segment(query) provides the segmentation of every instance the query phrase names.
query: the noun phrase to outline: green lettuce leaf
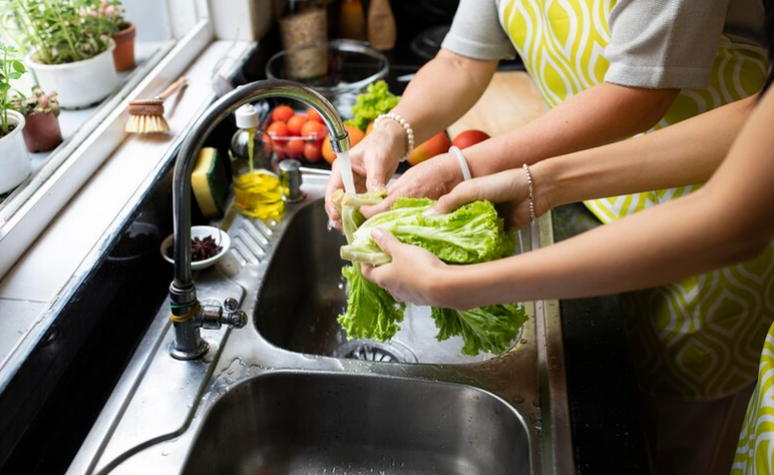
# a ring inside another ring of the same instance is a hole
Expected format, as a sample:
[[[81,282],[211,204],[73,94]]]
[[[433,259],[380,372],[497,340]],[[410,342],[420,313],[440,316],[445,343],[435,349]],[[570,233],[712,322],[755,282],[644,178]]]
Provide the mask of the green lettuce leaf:
[[[453,336],[461,336],[464,341],[463,354],[475,356],[481,351],[499,354],[508,350],[512,341],[518,336],[519,329],[527,321],[527,315],[521,306],[514,304],[486,306],[465,311],[432,307],[431,314],[439,331],[437,337],[438,341],[443,341]]]
[[[351,266],[345,266],[342,270],[342,274],[347,280],[348,295],[346,312],[338,317],[338,321],[350,339],[355,337],[385,341],[393,337],[399,329],[398,323],[402,321],[404,317],[405,304],[396,302],[388,292],[363,277],[360,271],[360,264],[356,263]]]
[[[373,229],[378,228],[390,231],[402,242],[421,246],[447,262],[459,264],[483,262],[511,255],[514,249],[514,238],[507,232],[492,203],[484,201],[470,203],[446,215],[426,216],[421,214],[436,202],[428,199],[399,198],[388,211],[366,220],[359,211],[360,206],[375,204],[384,198],[384,193],[373,193],[333,196],[341,211],[343,229],[349,243],[341,248],[341,257],[353,261],[353,265],[343,268],[342,272],[348,283],[348,299],[346,313],[338,317],[349,338],[357,337],[384,341],[395,335],[403,318],[405,305],[395,301],[388,292],[364,278],[360,271],[360,264],[381,265],[390,262],[390,257],[382,251],[370,236]],[[522,308],[516,304],[487,306],[463,312],[447,309],[432,308],[432,315],[439,331],[436,338],[440,341],[459,335],[464,341],[463,354],[475,355],[482,351],[499,354],[507,350],[527,317]]]
[[[371,237],[372,230],[378,228],[391,232],[401,242],[416,245],[428,250],[445,262],[461,264],[490,261],[513,253],[514,243],[511,235],[504,231],[503,221],[498,215],[492,203],[487,201],[476,201],[463,206],[451,213],[443,215],[426,216],[422,213],[436,202],[428,199],[398,198],[389,211],[372,217],[361,224],[353,234],[353,240],[341,249],[342,258],[377,266],[390,262],[390,258],[378,246]]]

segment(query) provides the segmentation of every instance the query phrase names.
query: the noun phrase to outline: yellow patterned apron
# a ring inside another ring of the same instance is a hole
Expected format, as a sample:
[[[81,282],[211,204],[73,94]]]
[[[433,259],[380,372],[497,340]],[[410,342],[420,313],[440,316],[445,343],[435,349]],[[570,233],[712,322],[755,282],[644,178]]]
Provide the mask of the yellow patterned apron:
[[[653,289],[626,294],[624,298],[630,342],[641,389],[651,394],[682,399],[713,399],[730,395],[747,386],[755,379],[760,346],[774,315],[774,253],[771,246],[756,260]],[[549,107],[555,106],[573,95],[602,82],[609,65],[603,53],[610,40],[608,18],[616,0],[505,0],[498,3],[500,21]],[[763,82],[767,68],[764,50],[734,43],[724,38],[719,47],[709,88],[701,90],[682,90],[670,109],[654,130],[755,93]],[[687,194],[698,187],[683,187],[591,201],[585,203],[602,222],[607,223],[646,208]]]
[[[774,326],[772,326],[766,338],[760,360],[757,384],[749,404],[741,432],[732,469],[732,475],[770,475],[774,473]]]

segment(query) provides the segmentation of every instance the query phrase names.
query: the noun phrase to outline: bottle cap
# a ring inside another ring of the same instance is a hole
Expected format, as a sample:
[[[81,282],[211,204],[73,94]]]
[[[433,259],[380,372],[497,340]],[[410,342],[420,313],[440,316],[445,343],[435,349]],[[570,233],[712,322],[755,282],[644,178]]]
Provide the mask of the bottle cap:
[[[259,119],[257,111],[251,104],[246,104],[237,109],[235,113],[236,117],[236,124],[238,128],[242,129],[253,128],[257,128],[259,125]]]

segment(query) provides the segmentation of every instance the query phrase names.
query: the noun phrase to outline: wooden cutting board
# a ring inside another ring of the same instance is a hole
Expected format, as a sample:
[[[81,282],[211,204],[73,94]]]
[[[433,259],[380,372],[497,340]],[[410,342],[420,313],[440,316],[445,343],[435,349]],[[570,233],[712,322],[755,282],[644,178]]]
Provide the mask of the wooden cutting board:
[[[449,135],[453,138],[462,131],[469,129],[477,129],[485,132],[492,136],[515,129],[540,116],[547,110],[542,100],[540,93],[527,73],[522,71],[510,71],[506,72],[496,72],[489,86],[483,95],[470,111],[448,128]]]

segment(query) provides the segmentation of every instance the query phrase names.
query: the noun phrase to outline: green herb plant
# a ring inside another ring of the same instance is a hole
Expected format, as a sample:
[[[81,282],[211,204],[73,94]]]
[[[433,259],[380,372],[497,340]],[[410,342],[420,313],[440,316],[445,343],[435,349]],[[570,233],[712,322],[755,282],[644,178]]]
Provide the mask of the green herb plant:
[[[26,71],[25,65],[15,58],[18,52],[14,47],[5,45],[0,42],[0,138],[7,135],[11,132],[8,116],[8,111],[14,108],[10,99],[12,91],[24,97],[12,87],[12,81],[18,80]]]
[[[120,3],[116,1],[78,0],[6,0],[1,10],[3,23],[16,38],[23,48],[33,50],[33,60],[45,64],[66,64],[91,58],[107,50],[113,35],[119,31],[119,26],[123,21],[120,11]]]
[[[339,322],[350,337],[367,338],[383,341],[396,335],[406,306],[396,302],[388,292],[364,278],[360,271],[361,262],[376,266],[390,262],[390,257],[382,251],[370,236],[373,229],[378,228],[390,231],[399,241],[423,247],[447,263],[466,264],[494,260],[512,254],[515,247],[512,235],[505,231],[503,222],[490,201],[479,201],[468,204],[447,215],[426,216],[422,213],[436,202],[428,199],[398,198],[390,210],[367,219],[358,211],[361,206],[376,204],[385,197],[382,191],[356,195],[337,193],[334,198],[341,211],[343,229],[348,243],[340,249],[342,258],[352,261],[352,265],[344,268],[342,272],[348,284],[347,312],[339,316]],[[507,351],[527,317],[522,307],[516,304],[486,306],[466,311],[432,308],[431,314],[439,331],[436,338],[441,341],[457,335],[464,341],[462,354],[475,355],[482,351],[498,354]]]

